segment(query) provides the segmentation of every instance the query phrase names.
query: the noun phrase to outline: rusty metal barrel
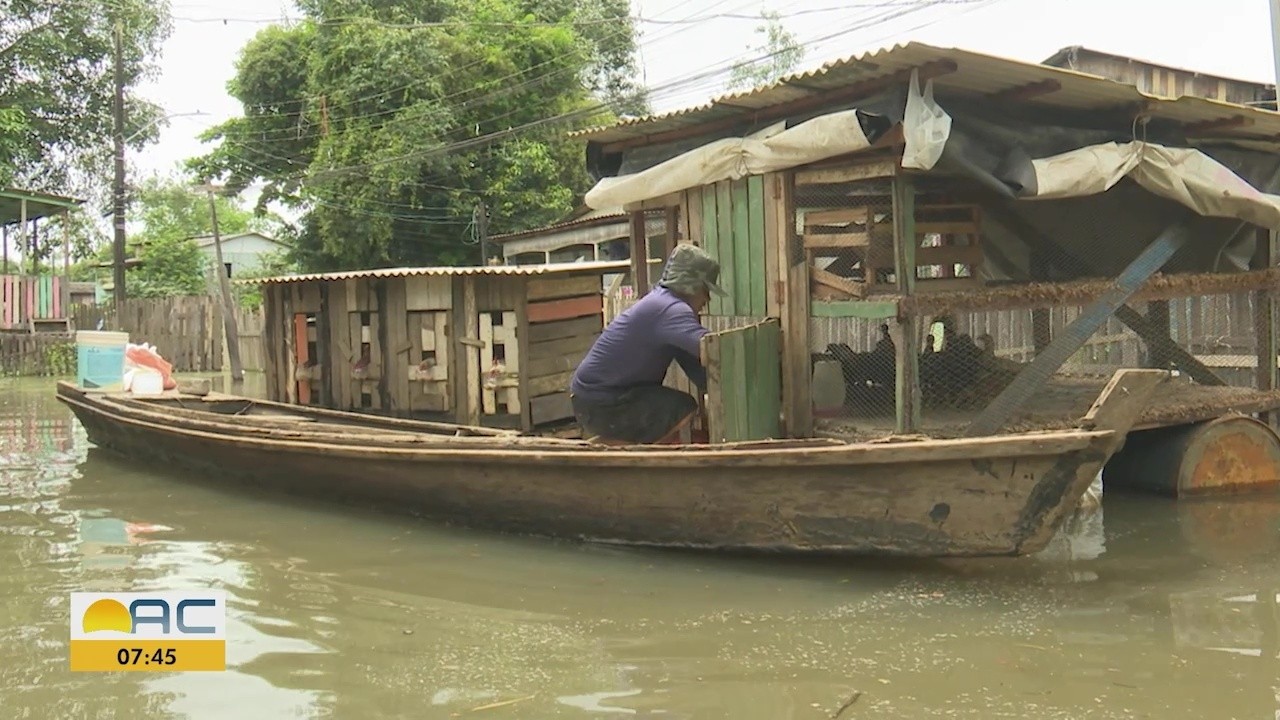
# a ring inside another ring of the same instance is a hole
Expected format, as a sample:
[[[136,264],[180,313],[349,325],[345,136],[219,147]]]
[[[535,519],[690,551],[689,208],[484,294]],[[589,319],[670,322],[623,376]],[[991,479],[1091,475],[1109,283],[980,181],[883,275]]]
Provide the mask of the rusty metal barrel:
[[[1106,466],[1103,478],[1107,488],[1140,491],[1175,497],[1203,496],[1261,490],[1280,486],[1280,438],[1270,426],[1251,417],[1242,415],[1226,415],[1210,421],[1130,433],[1123,448]]]

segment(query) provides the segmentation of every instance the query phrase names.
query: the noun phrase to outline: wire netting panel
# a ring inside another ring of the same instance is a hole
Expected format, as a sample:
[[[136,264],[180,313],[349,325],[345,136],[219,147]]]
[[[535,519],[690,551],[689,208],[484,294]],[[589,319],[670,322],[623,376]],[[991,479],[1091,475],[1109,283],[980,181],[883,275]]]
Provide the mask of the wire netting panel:
[[[1075,427],[1117,369],[1140,367],[1168,368],[1180,372],[1175,388],[1155,399],[1144,416],[1146,422],[1165,424],[1206,420],[1277,394],[1259,387],[1256,317],[1258,296],[1250,291],[1129,304],[1123,319],[1112,316],[1024,399],[1003,431]],[[958,437],[1051,342],[1063,338],[1087,311],[1083,305],[932,313],[916,320],[922,433],[937,437]],[[897,415],[896,321],[813,317],[809,329],[814,371],[814,409],[817,427],[827,433],[858,437],[882,436],[895,430]]]

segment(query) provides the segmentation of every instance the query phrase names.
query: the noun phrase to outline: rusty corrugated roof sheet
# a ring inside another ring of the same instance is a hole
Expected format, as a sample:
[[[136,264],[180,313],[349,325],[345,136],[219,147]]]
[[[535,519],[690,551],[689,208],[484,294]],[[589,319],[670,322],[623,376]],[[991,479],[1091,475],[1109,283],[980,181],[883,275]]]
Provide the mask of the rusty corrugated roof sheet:
[[[914,42],[829,62],[816,69],[783,77],[770,85],[717,98],[709,103],[672,112],[624,120],[615,124],[576,131],[572,136],[598,142],[643,141],[644,137],[736,116],[746,118],[754,112],[783,105],[829,91],[880,78],[933,62],[953,62],[957,70],[933,78],[935,90],[983,96],[1047,80],[1057,80],[1062,89],[1021,101],[1032,105],[1080,109],[1110,109],[1127,104],[1150,103],[1149,115],[1191,124],[1212,122],[1241,116],[1246,124],[1214,131],[1223,135],[1274,139],[1280,132],[1280,112],[1196,97],[1167,98],[1137,90],[1135,86],[1076,71],[1009,59],[953,48],[942,48]]]
[[[460,266],[387,268],[338,272],[287,275],[264,278],[236,280],[236,284],[271,284],[342,280],[360,278],[385,278],[421,276],[487,275],[492,276],[526,276],[556,274],[623,272],[630,269],[630,261],[614,261],[610,262],[582,262],[533,265]]]

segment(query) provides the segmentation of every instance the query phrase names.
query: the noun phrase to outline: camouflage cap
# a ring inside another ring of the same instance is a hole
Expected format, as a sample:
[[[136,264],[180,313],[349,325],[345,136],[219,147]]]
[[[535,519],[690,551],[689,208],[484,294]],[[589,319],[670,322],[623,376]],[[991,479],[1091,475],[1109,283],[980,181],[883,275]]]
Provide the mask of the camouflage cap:
[[[690,243],[682,243],[677,245],[670,255],[658,284],[664,287],[680,292],[693,293],[701,286],[706,287],[709,292],[724,297],[729,295],[717,283],[720,268],[719,263],[699,247]]]

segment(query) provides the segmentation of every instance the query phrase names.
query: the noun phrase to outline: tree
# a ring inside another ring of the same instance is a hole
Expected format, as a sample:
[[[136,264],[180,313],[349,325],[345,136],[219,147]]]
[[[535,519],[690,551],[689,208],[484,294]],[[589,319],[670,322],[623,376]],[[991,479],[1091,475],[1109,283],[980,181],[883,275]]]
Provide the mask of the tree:
[[[112,158],[114,76],[112,36],[117,25],[121,30],[124,83],[132,89],[156,70],[153,63],[171,29],[168,3],[163,0],[6,0],[0,8],[0,182],[91,198],[100,204],[109,199]],[[126,136],[136,150],[157,139],[161,108],[126,91]]]
[[[131,296],[150,297],[173,295],[202,294],[206,291],[209,271],[205,256],[190,238],[212,234],[212,225],[207,194],[196,189],[189,180],[180,176],[167,178],[152,177],[140,184],[136,207],[130,220],[142,223],[143,229],[130,238],[143,264],[128,270],[127,281]],[[214,202],[217,207],[219,230],[224,236],[253,229],[268,230],[269,221],[256,217],[232,198],[217,197]],[[110,261],[110,246],[102,248],[101,261]]]
[[[589,185],[580,143],[564,139],[565,130],[610,118],[599,106],[636,107],[637,100],[626,62],[635,54],[633,33],[626,0],[485,0],[468,4],[415,0],[305,0],[300,4],[308,19],[290,28],[267,27],[243,48],[228,91],[244,105],[244,115],[209,131],[204,137],[218,146],[189,165],[202,177],[223,178],[232,191],[261,180],[266,184],[259,207],[276,200],[300,211],[302,217],[296,238],[298,259],[307,269],[322,270],[409,264],[454,264],[479,261],[470,219],[482,199],[490,208],[489,232],[494,234],[533,227],[564,217]],[[574,121],[514,133],[509,129],[570,112]]]
[[[765,35],[766,40],[764,44],[752,48],[753,56],[769,56],[765,59],[735,65],[731,70],[728,86],[730,90],[755,87],[769,84],[790,73],[802,62],[805,54],[804,47],[799,44],[794,34],[785,29],[777,11],[762,13],[762,17],[766,20],[765,24],[756,27],[755,33]]]

